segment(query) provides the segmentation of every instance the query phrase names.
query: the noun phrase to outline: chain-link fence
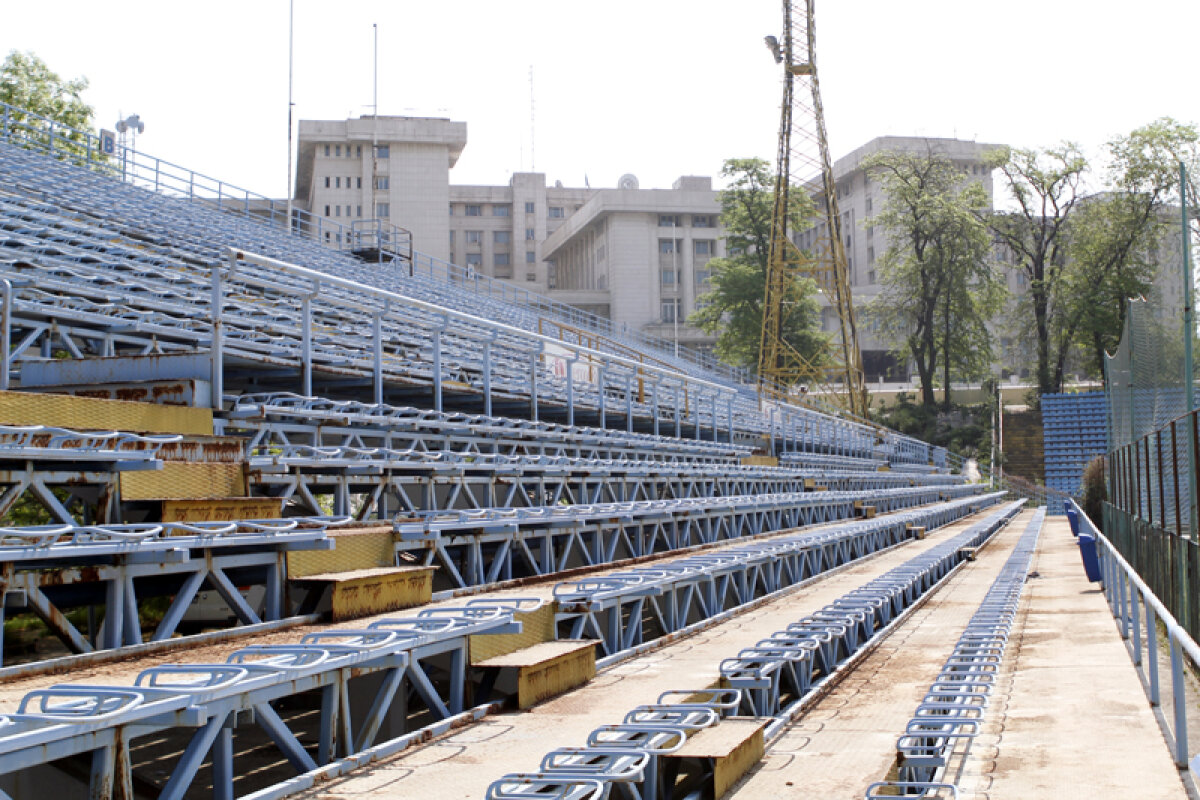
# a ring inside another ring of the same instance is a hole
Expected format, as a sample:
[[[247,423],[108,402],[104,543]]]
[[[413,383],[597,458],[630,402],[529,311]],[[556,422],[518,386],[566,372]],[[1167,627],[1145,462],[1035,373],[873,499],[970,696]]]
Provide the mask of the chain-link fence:
[[[1163,219],[1169,230],[1158,249],[1158,270],[1146,295],[1130,301],[1119,346],[1106,362],[1106,387],[1109,397],[1109,441],[1114,500],[1121,508],[1161,528],[1185,534],[1191,529],[1191,511],[1195,492],[1196,434],[1189,413],[1197,403],[1188,387],[1193,384],[1200,347],[1196,347],[1195,316],[1186,314],[1191,289],[1187,276],[1196,266],[1196,235],[1195,198],[1188,197],[1191,225],[1185,226],[1178,206],[1174,218]]]

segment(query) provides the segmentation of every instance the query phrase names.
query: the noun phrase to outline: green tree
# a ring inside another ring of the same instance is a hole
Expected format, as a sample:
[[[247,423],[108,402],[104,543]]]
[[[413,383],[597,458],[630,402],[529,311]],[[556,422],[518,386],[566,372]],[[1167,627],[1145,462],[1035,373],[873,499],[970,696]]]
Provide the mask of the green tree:
[[[1028,302],[1032,312],[1037,361],[1036,372],[1038,394],[1053,393],[1061,389],[1066,356],[1074,339],[1065,332],[1054,316],[1060,311],[1068,246],[1068,226],[1079,202],[1082,182],[1088,170],[1088,163],[1075,144],[1065,143],[1045,150],[1003,148],[986,155],[987,165],[1000,171],[1003,183],[1016,207],[1011,212],[980,212],[997,239],[1009,251],[1017,268],[1024,272],[1028,280]]]
[[[84,154],[87,147],[86,136],[93,128],[93,108],[84,102],[81,95],[88,85],[86,78],[64,80],[33,53],[13,50],[0,66],[0,101],[13,107],[8,112],[14,143],[36,149],[45,149],[50,143],[50,126],[43,120],[50,120],[57,123],[53,132],[55,149],[62,147],[67,153]]]
[[[1167,206],[1178,201],[1179,162],[1200,170],[1200,138],[1196,126],[1162,118],[1108,143],[1109,165],[1105,192],[1081,203],[1070,228],[1068,268],[1064,274],[1063,327],[1088,356],[1093,374],[1103,375],[1105,353],[1115,351],[1124,325],[1129,299],[1147,293],[1156,277],[1159,251],[1166,232],[1179,230],[1178,211],[1171,212]]]
[[[863,165],[881,184],[887,198],[883,210],[868,223],[884,227],[890,243],[879,264],[881,292],[868,308],[868,315],[901,358],[914,361],[921,386],[921,404],[931,407],[937,404],[933,385],[940,365],[946,409],[950,404],[950,385],[953,377],[974,378],[986,373],[992,360],[991,336],[985,323],[1002,301],[1003,288],[989,264],[990,238],[988,231],[975,212],[987,206],[987,197],[978,182],[969,182],[948,156],[931,150],[926,152],[897,151],[881,152],[867,158]]]
[[[774,176],[768,163],[760,158],[726,160],[720,173],[729,183],[719,194],[727,255],[707,262],[711,275],[708,289],[688,321],[706,332],[718,334],[715,354],[728,364],[757,370],[773,212]],[[790,345],[807,358],[819,359],[828,347],[828,337],[820,331],[820,308],[815,298],[816,286],[810,279],[797,276],[784,322],[785,338]],[[800,188],[792,188],[788,194],[792,199],[790,229],[794,232],[808,228],[813,211],[811,200]]]

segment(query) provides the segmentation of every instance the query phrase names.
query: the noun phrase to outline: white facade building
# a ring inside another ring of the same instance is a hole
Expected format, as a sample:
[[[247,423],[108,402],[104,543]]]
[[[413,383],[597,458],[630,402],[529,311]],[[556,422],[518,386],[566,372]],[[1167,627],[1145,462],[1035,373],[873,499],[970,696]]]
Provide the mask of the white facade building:
[[[548,186],[543,173],[515,173],[507,186],[450,185],[450,172],[466,144],[466,124],[443,119],[368,116],[347,121],[301,121],[295,198],[301,206],[334,224],[377,218],[411,231],[416,251],[515,284],[612,320],[617,326],[697,349],[710,349],[715,338],[685,324],[706,288],[708,260],[725,254],[718,195],[709,177],[681,176],[670,189],[641,189],[634,175],[623,176],[617,188]],[[982,156],[1000,146],[946,138],[879,137],[838,160],[834,165],[855,306],[861,307],[879,293],[876,266],[888,246],[886,234],[870,223],[885,201],[881,186],[860,166],[867,155],[886,150],[933,152],[949,156],[970,180],[979,180],[991,202],[993,183]],[[884,373],[903,374],[867,325],[859,324],[860,344],[870,380]],[[821,233],[822,224],[797,236],[800,247],[809,248]],[[1025,291],[1016,272],[1009,270],[1008,279],[1014,295]],[[823,318],[827,331],[838,327],[828,307]]]

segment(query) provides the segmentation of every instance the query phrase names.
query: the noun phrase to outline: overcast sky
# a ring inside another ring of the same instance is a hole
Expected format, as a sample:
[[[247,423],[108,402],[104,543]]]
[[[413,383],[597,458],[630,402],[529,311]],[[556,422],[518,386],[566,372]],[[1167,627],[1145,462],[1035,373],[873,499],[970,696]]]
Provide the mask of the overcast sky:
[[[778,0],[608,0],[602,3],[476,0],[392,2],[295,0],[295,119],[342,119],[372,112],[372,23],[378,23],[379,113],[447,117],[468,123],[468,144],[450,179],[455,184],[499,184],[532,167],[569,186],[612,187],[623,173],[637,174],[643,188],[666,188],[682,174],[716,175],[725,157],[774,157],[780,88],[778,71],[763,43],[763,35],[779,33],[781,13]],[[1121,4],[1104,0],[825,0],[817,5],[818,61],[829,136],[835,159],[878,135],[950,136],[1023,146],[1045,146],[1069,138],[1096,152],[1105,140],[1164,115],[1200,123],[1200,0],[1149,0]],[[0,56],[14,49],[33,51],[64,77],[87,77],[98,124],[111,128],[120,115],[140,114],[147,125],[138,149],[265,195],[283,196],[287,176],[288,0],[55,2],[6,2],[0,27]]]

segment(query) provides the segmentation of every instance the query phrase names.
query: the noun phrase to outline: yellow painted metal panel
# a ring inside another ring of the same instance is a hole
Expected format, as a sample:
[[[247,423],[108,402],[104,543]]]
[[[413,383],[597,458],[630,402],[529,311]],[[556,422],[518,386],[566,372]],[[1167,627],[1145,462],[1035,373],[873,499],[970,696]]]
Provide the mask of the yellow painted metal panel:
[[[207,499],[169,499],[163,501],[162,512],[162,521],[167,522],[228,521],[251,519],[267,519],[280,517],[282,510],[282,500],[275,498],[251,498],[230,497]]]
[[[584,684],[595,677],[595,641],[562,640],[551,642],[543,642],[524,649],[488,660],[478,666],[498,669],[515,667],[517,671],[518,705],[521,709],[528,708],[543,700],[561,694]]]
[[[88,430],[114,430],[150,433],[173,433],[193,435],[213,435],[212,409],[196,408],[35,392],[0,391],[0,424],[19,425],[37,424]]]
[[[514,613],[514,619],[522,623],[522,632],[517,634],[500,634],[473,636],[469,637],[470,663],[475,664],[545,642],[553,642],[555,638],[555,615],[557,611],[557,603],[549,602],[536,611]]]
[[[245,469],[243,464],[231,463],[205,463],[165,462],[161,471],[127,472],[120,474],[122,500],[147,500],[245,497],[247,493]]]
[[[329,535],[335,542],[334,550],[316,551],[295,551],[288,554],[288,573],[290,579],[320,574],[346,572],[354,570],[393,566],[395,562],[393,530],[391,526],[374,526],[376,527],[334,532]]]
[[[764,752],[763,732],[766,722],[754,719],[730,718],[713,727],[702,730],[690,737],[681,749],[667,756],[675,758],[704,758],[713,760],[713,797],[722,798],[742,776],[761,760]]]
[[[768,466],[775,467],[779,466],[779,460],[777,457],[762,455],[750,455],[741,458],[741,464],[752,466]]]
[[[339,573],[315,575],[300,578],[297,582],[324,583],[330,585],[331,614],[334,621],[347,620],[427,604],[431,599],[434,567],[398,567],[365,569]]]

